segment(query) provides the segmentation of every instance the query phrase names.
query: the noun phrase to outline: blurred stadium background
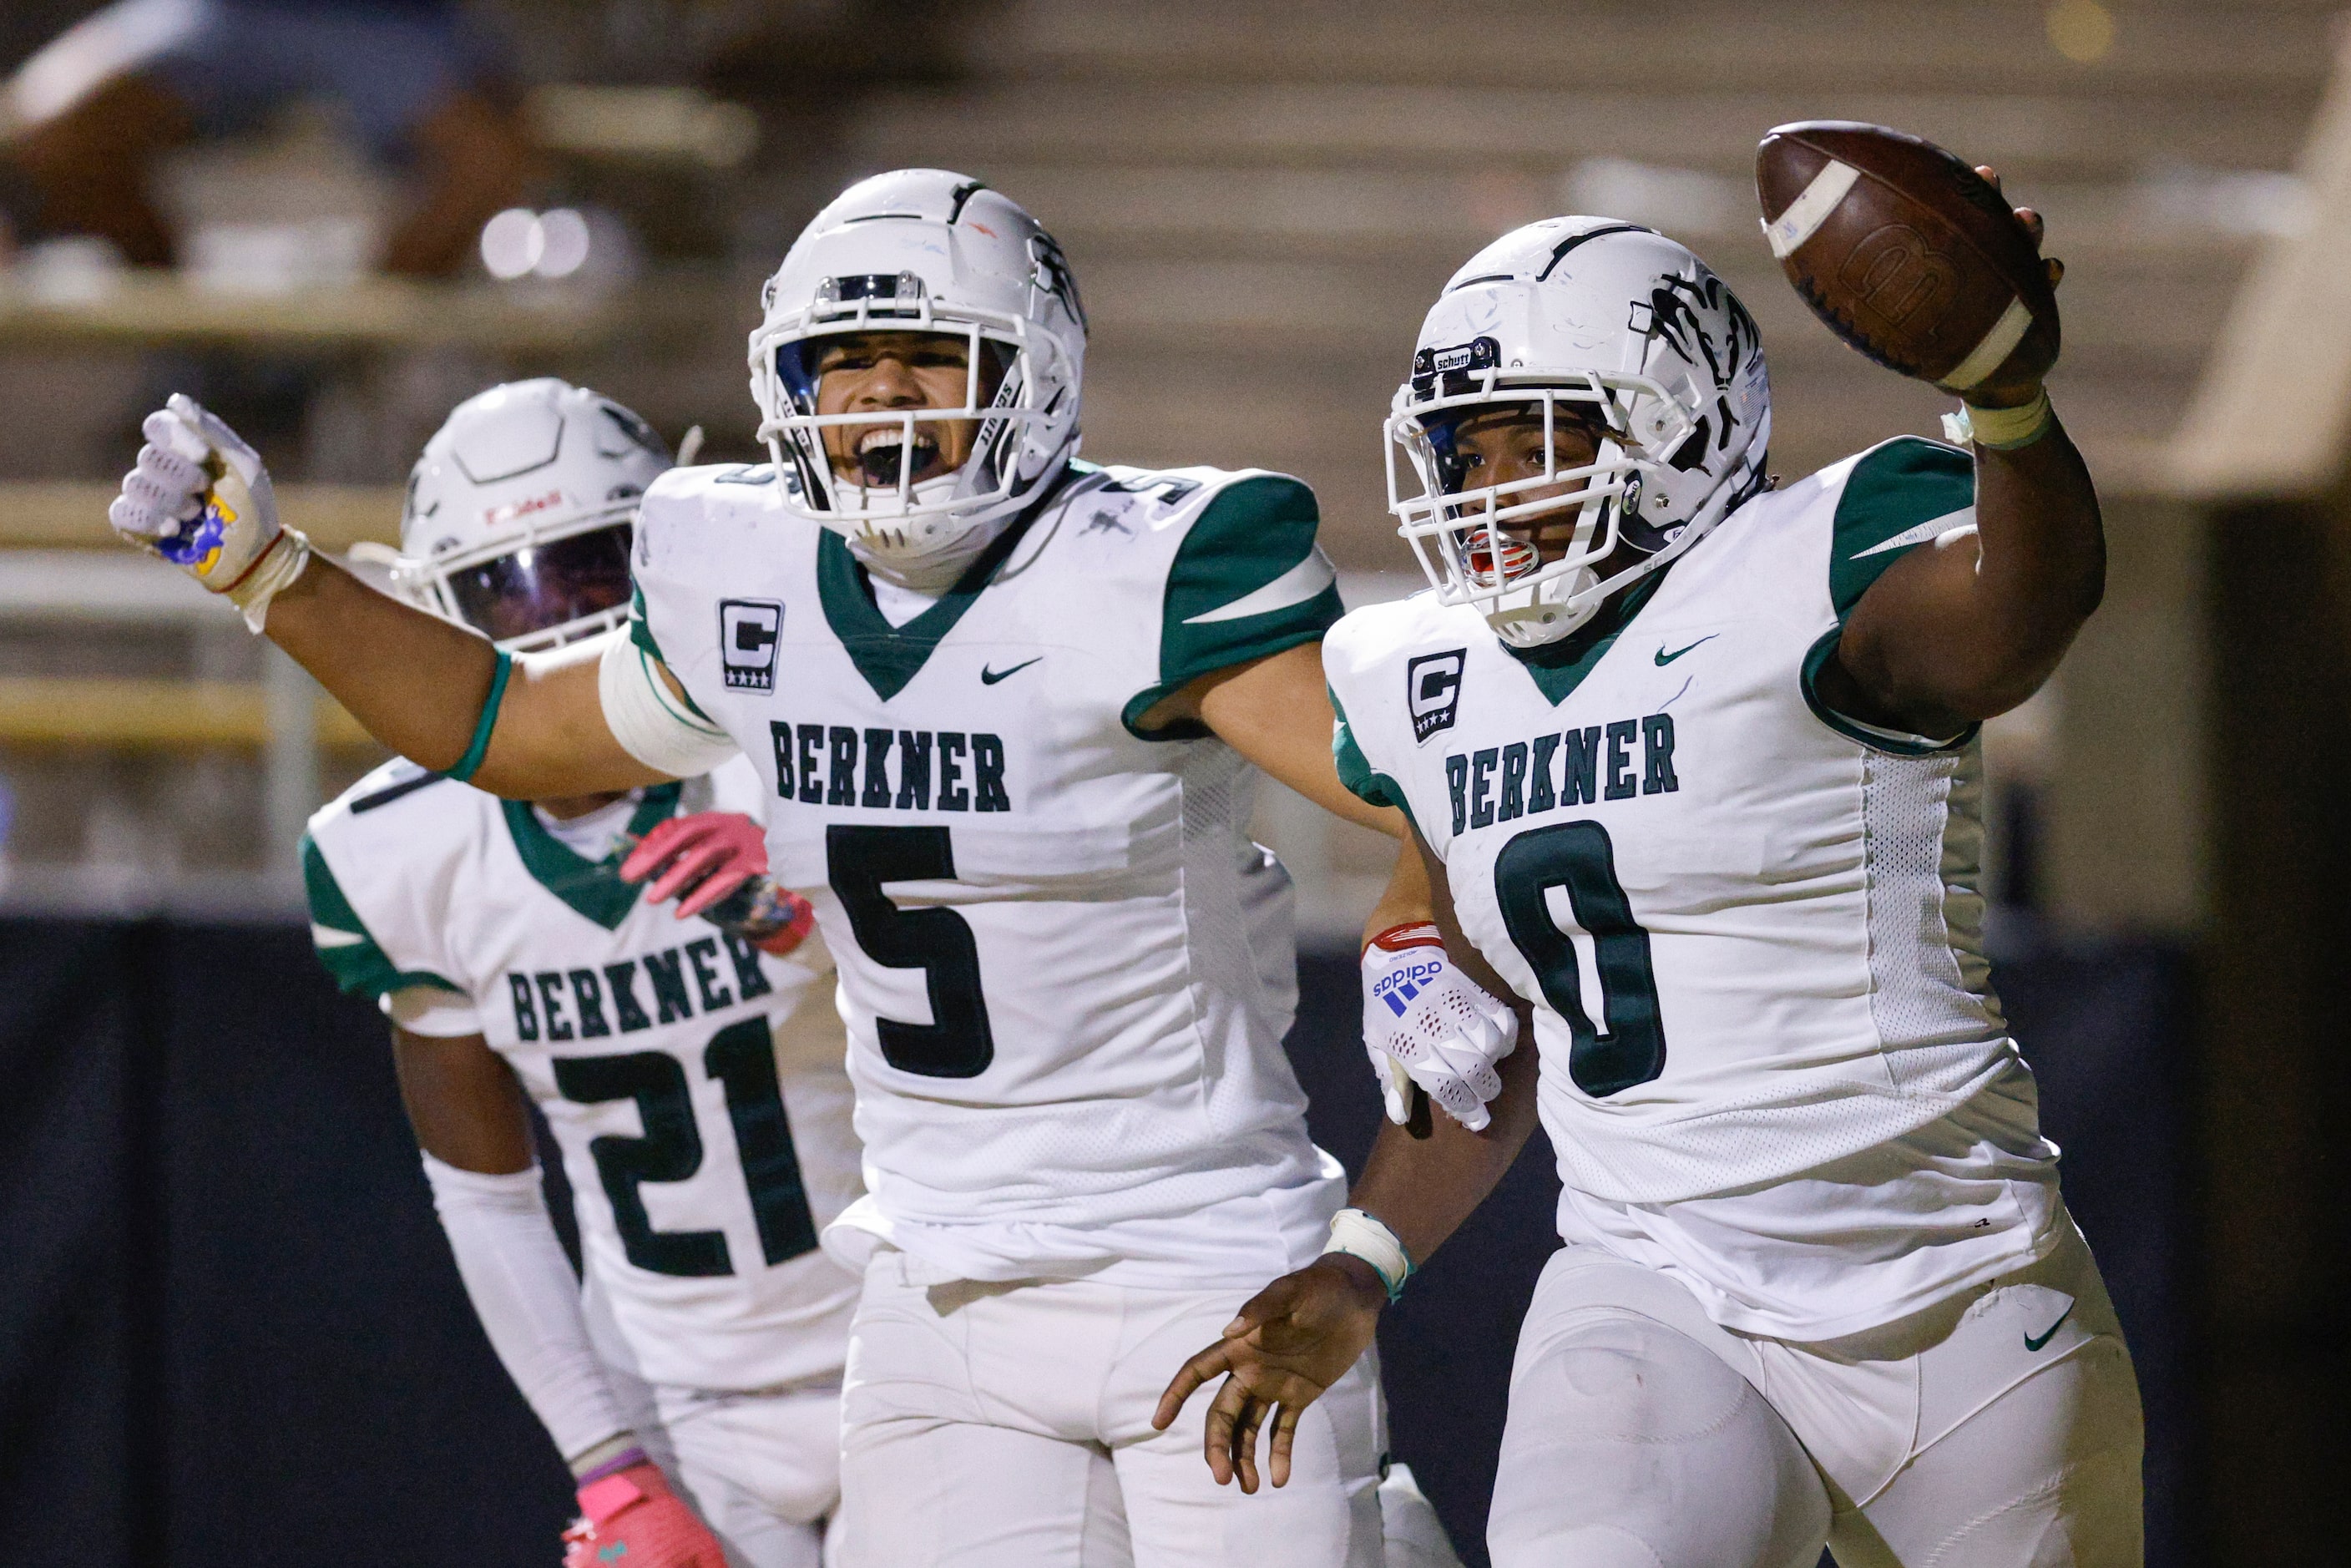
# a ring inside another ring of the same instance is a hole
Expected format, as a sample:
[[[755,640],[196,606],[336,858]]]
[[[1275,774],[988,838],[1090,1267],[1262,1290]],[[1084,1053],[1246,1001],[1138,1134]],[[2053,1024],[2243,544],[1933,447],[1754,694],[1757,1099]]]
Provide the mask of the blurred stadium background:
[[[2068,1192],[2115,1280],[2148,1391],[2151,1558],[2166,1565],[2324,1561],[2336,1541],[2350,1236],[2326,1187],[2351,1098],[2343,989],[2351,860],[2351,526],[2340,462],[2351,415],[2351,32],[2324,0],[1813,0],[1802,5],[1368,0],[500,0],[466,6],[503,41],[534,157],[510,204],[450,277],[387,277],[372,267],[408,178],[362,157],[331,101],[162,158],[150,186],[179,244],[175,267],[129,267],[100,241],[26,227],[0,274],[0,1230],[15,1254],[0,1302],[0,1511],[43,1563],[549,1562],[561,1476],[478,1340],[430,1223],[371,1018],[334,999],[305,952],[291,848],[304,816],[382,755],[297,671],[186,582],[118,547],[102,515],[146,410],[174,388],[201,395],[264,448],[289,519],[338,548],[392,540],[407,463],[455,401],[514,375],[561,373],[634,405],[673,440],[699,423],[712,458],[754,458],[742,347],[763,278],[808,214],[851,178],[901,163],[964,168],[1029,204],[1065,244],[1092,313],[1087,448],[1097,456],[1278,467],[1313,484],[1351,602],[1418,586],[1384,516],[1376,427],[1434,288],[1486,238],[1555,211],[1648,221],[1707,254],[1761,321],[1776,384],[1774,469],[1792,476],[1898,431],[1935,432],[1940,397],[1871,368],[1819,329],[1780,278],[1757,231],[1749,161],[1771,124],[1831,115],[1899,125],[1996,165],[2069,266],[2057,401],[2101,481],[2112,553],[2107,601],[2047,693],[1991,727],[2000,977],[2068,1157]],[[1398,1436],[1474,1561],[1515,1304],[1550,1239],[1541,1162],[1529,1165],[1389,1327]],[[1352,1157],[1374,1115],[1354,1050],[1346,945],[1379,869],[1377,848],[1278,798],[1261,825],[1300,879],[1311,957],[1296,1052],[1326,1142]],[[76,0],[12,0],[0,14],[0,68],[12,69],[97,7]],[[70,76],[18,75],[0,118],[15,137]],[[1447,1301],[1471,1303],[1488,1343],[1438,1331]],[[262,922],[266,969],[228,937]]]

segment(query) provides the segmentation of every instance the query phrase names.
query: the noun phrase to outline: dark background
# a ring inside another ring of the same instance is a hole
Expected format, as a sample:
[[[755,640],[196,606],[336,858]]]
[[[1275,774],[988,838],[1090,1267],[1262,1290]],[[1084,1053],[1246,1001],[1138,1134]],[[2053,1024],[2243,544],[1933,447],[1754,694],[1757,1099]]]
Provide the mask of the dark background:
[[[408,1567],[429,1563],[551,1568],[570,1501],[564,1470],[475,1326],[434,1221],[373,1009],[334,994],[298,926],[0,920],[0,1223],[11,1271],[0,1299],[0,1511],[8,1564]],[[2201,1559],[2185,1531],[2198,1503],[2190,1349],[2180,1285],[2186,1202],[2181,1092],[2190,1005],[2181,960],[2162,947],[2122,944],[2076,949],[2043,945],[2003,961],[1997,978],[2042,1082],[2046,1125],[2064,1147],[2068,1200],[2095,1248],[2134,1346],[2148,1413],[2150,1563],[2173,1568]],[[1551,1152],[1539,1137],[1496,1196],[1416,1280],[1382,1333],[1396,1457],[1413,1465],[1471,1564],[1483,1564],[1482,1528],[1517,1323],[1552,1239]],[[1353,1166],[1376,1127],[1378,1100],[1357,1044],[1353,964],[1309,957],[1292,1054],[1311,1097],[1316,1137]]]

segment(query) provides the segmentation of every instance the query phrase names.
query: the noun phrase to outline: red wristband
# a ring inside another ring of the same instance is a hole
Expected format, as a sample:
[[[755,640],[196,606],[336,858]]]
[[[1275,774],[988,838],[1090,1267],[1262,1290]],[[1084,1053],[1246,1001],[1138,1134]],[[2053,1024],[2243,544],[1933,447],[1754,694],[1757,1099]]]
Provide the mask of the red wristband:
[[[1386,952],[1402,952],[1415,947],[1443,946],[1442,936],[1435,923],[1424,921],[1402,924],[1389,927],[1374,936],[1365,945],[1366,951],[1374,946]]]

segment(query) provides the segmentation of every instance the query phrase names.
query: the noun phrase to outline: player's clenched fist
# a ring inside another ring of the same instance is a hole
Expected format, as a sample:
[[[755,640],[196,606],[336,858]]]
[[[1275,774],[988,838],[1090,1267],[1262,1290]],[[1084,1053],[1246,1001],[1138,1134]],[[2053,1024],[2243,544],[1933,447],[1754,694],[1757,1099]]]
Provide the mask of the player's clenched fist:
[[[1448,957],[1436,925],[1426,923],[1394,927],[1376,936],[1363,952],[1364,1045],[1382,1086],[1388,1120],[1402,1125],[1406,1120],[1414,1084],[1471,1132],[1483,1130],[1491,1121],[1487,1106],[1501,1091],[1494,1067],[1515,1049],[1518,1023],[1513,1011],[1464,974]]]
[[[308,557],[308,541],[300,532],[281,528],[268,476],[256,453],[225,423],[183,394],[174,394],[141,424],[146,441],[110,510],[110,519],[119,535],[181,567],[209,591],[225,595],[240,608],[252,630],[261,631],[269,598],[298,576]]]
[[[683,1500],[671,1492],[663,1473],[651,1462],[641,1462],[582,1485],[576,1495],[584,1516],[565,1531],[565,1568],[725,1568],[726,1559],[719,1542]]]

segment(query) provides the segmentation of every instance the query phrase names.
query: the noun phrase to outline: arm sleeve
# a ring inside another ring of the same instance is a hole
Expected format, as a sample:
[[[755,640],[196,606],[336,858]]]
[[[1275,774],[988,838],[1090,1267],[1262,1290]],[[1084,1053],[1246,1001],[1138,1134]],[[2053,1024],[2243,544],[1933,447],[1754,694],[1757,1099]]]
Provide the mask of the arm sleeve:
[[[1300,481],[1281,476],[1259,475],[1235,480],[1211,499],[1178,547],[1165,586],[1157,682],[1128,701],[1122,716],[1129,730],[1144,739],[1195,738],[1207,731],[1189,723],[1145,732],[1137,722],[1153,706],[1202,675],[1319,639],[1343,612],[1333,569],[1316,543],[1319,512],[1312,492]]]
[[[642,619],[632,619],[629,636],[611,636],[599,664],[599,695],[606,724],[621,747],[645,766],[676,779],[698,777],[739,754],[734,741],[687,699],[683,702],[672,694],[659,674],[659,653]]]
[[[481,1015],[471,996],[421,984],[384,992],[379,998],[379,1008],[391,1022],[409,1034],[435,1039],[454,1039],[484,1033]]]
[[[1832,529],[1827,587],[1837,623],[1813,643],[1802,664],[1801,684],[1807,705],[1823,724],[1860,744],[1896,755],[1922,756],[1966,743],[1980,727],[1971,726],[1956,737],[1932,737],[1884,729],[1835,712],[1823,702],[1817,690],[1818,676],[1834,653],[1845,622],[1868,590],[1889,567],[1911,550],[1952,533],[1975,529],[1973,463],[1970,455],[1957,448],[1916,437],[1898,437],[1859,456],[1839,494]]]
[[[422,987],[464,996],[464,988],[444,975],[424,968],[403,969],[390,956],[350,903],[314,836],[306,832],[300,842],[300,857],[315,949],[342,992],[371,997]]]
[[[567,1461],[629,1429],[591,1345],[581,1305],[580,1290],[547,1209],[538,1166],[508,1176],[467,1172],[425,1155],[423,1163],[437,1211],[472,1305],[495,1351]]]

